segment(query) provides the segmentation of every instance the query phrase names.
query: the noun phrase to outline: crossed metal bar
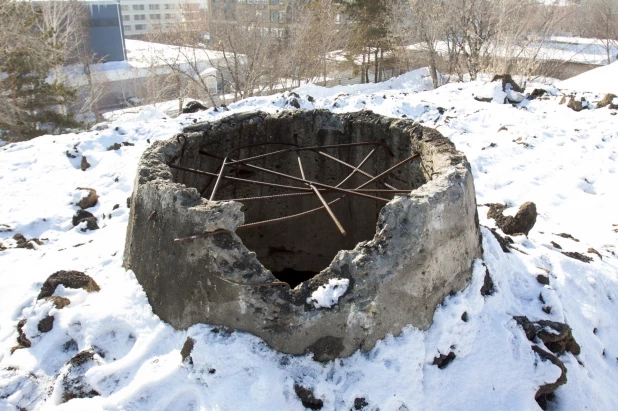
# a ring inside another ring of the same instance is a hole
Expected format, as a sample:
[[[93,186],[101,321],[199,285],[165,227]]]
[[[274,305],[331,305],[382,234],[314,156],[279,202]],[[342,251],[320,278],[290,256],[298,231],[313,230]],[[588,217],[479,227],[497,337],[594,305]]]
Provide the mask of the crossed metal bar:
[[[211,177],[202,193],[206,191],[216,176],[216,181],[210,196],[210,201],[214,201],[217,190],[224,179],[241,183],[252,184],[288,190],[297,192],[293,193],[235,199],[235,201],[254,201],[275,199],[287,197],[315,195],[323,205],[301,213],[263,221],[241,225],[237,229],[245,229],[279,222],[310,214],[325,209],[343,236],[347,234],[329,206],[340,201],[349,195],[358,196],[378,201],[389,202],[389,199],[374,196],[366,193],[398,194],[409,193],[411,190],[400,190],[379,180],[383,177],[419,156],[413,155],[375,176],[360,169],[381,146],[393,158],[393,153],[384,142],[368,142],[319,146],[303,147],[293,143],[277,142],[268,143],[259,143],[233,148],[222,157],[200,149],[200,154],[223,160],[217,174],[171,164],[167,164],[172,168]],[[335,186],[329,185],[306,179],[300,153],[308,150],[312,151],[352,169],[351,173]],[[301,178],[294,176],[257,166],[248,162],[272,156],[292,152],[296,152]],[[304,183],[308,187],[299,187],[240,178],[224,175],[226,167],[246,168]],[[356,167],[320,150],[324,149],[361,146],[372,145],[376,146],[371,151]],[[292,147],[242,159],[234,159],[230,157],[233,153],[242,149],[267,145],[283,145]],[[366,176],[370,179],[354,189],[344,189],[340,187],[356,173]],[[216,231],[174,240],[176,244],[212,236],[222,231]],[[321,194],[330,194],[336,192],[344,194],[328,203]],[[389,189],[362,189],[368,185],[375,182],[383,185]]]

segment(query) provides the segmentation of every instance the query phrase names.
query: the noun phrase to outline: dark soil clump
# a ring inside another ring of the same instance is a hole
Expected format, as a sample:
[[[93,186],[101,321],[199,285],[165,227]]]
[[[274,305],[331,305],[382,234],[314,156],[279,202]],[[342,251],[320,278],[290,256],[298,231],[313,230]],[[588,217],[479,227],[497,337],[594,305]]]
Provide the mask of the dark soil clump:
[[[323,400],[315,398],[314,394],[311,390],[297,384],[295,384],[294,389],[296,394],[300,399],[303,406],[312,410],[318,410],[322,409],[323,405]]]
[[[51,297],[55,291],[57,286],[62,284],[64,287],[78,289],[76,288],[81,288],[87,291],[87,292],[100,291],[100,289],[96,282],[89,276],[79,271],[66,271],[62,270],[53,274],[45,281],[37,298],[37,300],[48,297]]]
[[[593,258],[589,257],[577,252],[564,252],[561,254],[563,254],[571,258],[587,263],[593,262]]]
[[[39,322],[37,327],[40,333],[46,333],[52,330],[54,322],[54,316],[47,316]]]
[[[449,354],[447,355],[440,354],[439,356],[434,358],[433,363],[433,365],[437,365],[439,369],[443,369],[449,365],[456,357],[456,356],[453,352],[449,352]]]
[[[91,213],[87,211],[83,210],[78,210],[76,214],[72,217],[72,224],[75,226],[79,225],[82,221],[86,221],[87,223],[86,227],[83,231],[90,230],[95,230],[99,228],[96,217]]]
[[[481,295],[485,297],[485,296],[492,295],[495,291],[495,289],[493,281],[491,277],[487,268],[486,269],[486,274],[484,278],[483,286],[482,286],[480,291]]]
[[[533,202],[525,202],[519,209],[515,216],[504,216],[503,211],[508,207],[503,204],[488,204],[489,206],[487,217],[495,220],[497,226],[506,234],[512,235],[521,234],[528,235],[528,234],[535,224],[537,215],[536,206]]]

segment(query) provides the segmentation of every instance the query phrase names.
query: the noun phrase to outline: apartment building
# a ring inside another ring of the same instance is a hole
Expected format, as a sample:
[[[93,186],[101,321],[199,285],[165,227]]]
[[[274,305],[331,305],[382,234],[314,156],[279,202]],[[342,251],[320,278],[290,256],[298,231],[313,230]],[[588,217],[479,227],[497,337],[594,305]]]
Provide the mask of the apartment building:
[[[141,36],[153,33],[181,30],[191,23],[198,21],[208,19],[209,3],[210,0],[120,0],[124,32],[126,37],[137,36]]]
[[[239,24],[251,24],[262,28],[262,32],[273,34],[277,37],[281,38],[285,36],[286,30],[293,21],[292,13],[294,12],[294,6],[303,0],[210,0],[210,10],[213,20],[233,22]]]

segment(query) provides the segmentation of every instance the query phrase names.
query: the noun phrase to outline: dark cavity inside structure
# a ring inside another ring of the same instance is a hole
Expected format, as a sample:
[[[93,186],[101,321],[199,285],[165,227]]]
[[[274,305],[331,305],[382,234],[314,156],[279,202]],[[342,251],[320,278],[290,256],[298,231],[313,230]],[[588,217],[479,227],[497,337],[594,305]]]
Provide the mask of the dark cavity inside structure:
[[[248,249],[256,253],[257,258],[276,278],[289,284],[292,288],[314,276],[327,267],[340,250],[351,250],[360,242],[372,239],[375,233],[378,215],[383,206],[396,195],[404,195],[426,183],[420,157],[411,152],[409,136],[390,136],[384,141],[383,130],[378,124],[361,125],[347,124],[343,132],[331,127],[322,128],[310,121],[289,127],[288,123],[271,123],[266,126],[223,130],[217,138],[204,138],[199,148],[183,153],[179,163],[172,166],[175,182],[196,188],[204,198],[212,200],[234,200],[243,204],[245,223],[235,231]],[[370,198],[325,188],[319,184],[350,190],[359,189],[358,193],[375,197]],[[317,189],[335,217],[330,216],[325,208],[309,213],[304,213],[324,206],[316,192]],[[257,184],[226,178],[229,177],[292,187],[288,188]],[[384,175],[370,184],[365,184],[380,174]],[[227,162],[221,174],[221,166],[225,157]],[[291,218],[285,218],[301,213],[305,214]],[[311,186],[307,181],[318,183]]]

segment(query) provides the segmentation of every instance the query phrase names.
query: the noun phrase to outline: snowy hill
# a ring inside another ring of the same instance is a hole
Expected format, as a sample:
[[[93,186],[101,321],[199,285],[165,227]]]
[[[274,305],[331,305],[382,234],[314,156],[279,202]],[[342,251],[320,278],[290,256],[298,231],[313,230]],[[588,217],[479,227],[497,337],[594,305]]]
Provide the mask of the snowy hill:
[[[0,147],[0,399],[0,409],[129,410],[304,410],[294,385],[310,389],[326,410],[538,410],[535,394],[541,385],[555,382],[561,374],[560,368],[536,354],[514,316],[525,316],[531,321],[550,320],[568,324],[582,352],[576,356],[566,351],[560,358],[567,368],[567,383],[557,389],[549,410],[614,410],[618,408],[618,287],[617,230],[618,118],[614,109],[595,107],[605,93],[613,91],[593,86],[596,73],[618,77],[617,63],[545,89],[545,96],[514,105],[478,101],[473,98],[496,92],[497,83],[452,83],[432,91],[424,69],[382,83],[329,89],[308,85],[295,90],[301,108],[325,108],[339,113],[367,109],[386,116],[411,118],[437,129],[466,154],[474,175],[483,242],[483,261],[476,261],[471,284],[438,307],[431,328],[425,332],[409,327],[399,336],[386,338],[369,352],[324,364],[313,361],[310,355],[297,357],[276,353],[256,337],[238,332],[229,333],[208,325],[195,326],[186,331],[177,331],[154,316],[139,282],[121,267],[130,196],[139,155],[154,141],[169,138],[194,121],[209,121],[242,111],[292,109],[289,94],[248,99],[231,105],[228,111],[209,110],[172,119],[150,106],[124,114],[89,132],[45,137]],[[535,202],[539,215],[530,235],[511,236],[514,242],[505,253],[489,228],[495,228],[495,220],[487,218],[488,203],[505,203],[511,216],[526,201]],[[99,292],[58,286],[53,295],[71,300],[67,306],[37,296],[50,275],[63,269],[84,272],[98,284]],[[97,218],[98,230],[86,230],[87,222],[71,223],[80,202],[88,193],[84,188],[95,189],[99,200],[89,211]],[[575,112],[559,101],[571,91],[591,102],[589,109]],[[182,361],[181,350],[188,336],[195,340],[191,363]],[[481,296],[485,272],[484,262],[495,284],[492,295]],[[435,358],[452,352],[457,357],[443,369],[433,364]],[[583,262],[562,252],[575,252],[591,260]],[[549,285],[538,282],[538,275],[549,277]]]

